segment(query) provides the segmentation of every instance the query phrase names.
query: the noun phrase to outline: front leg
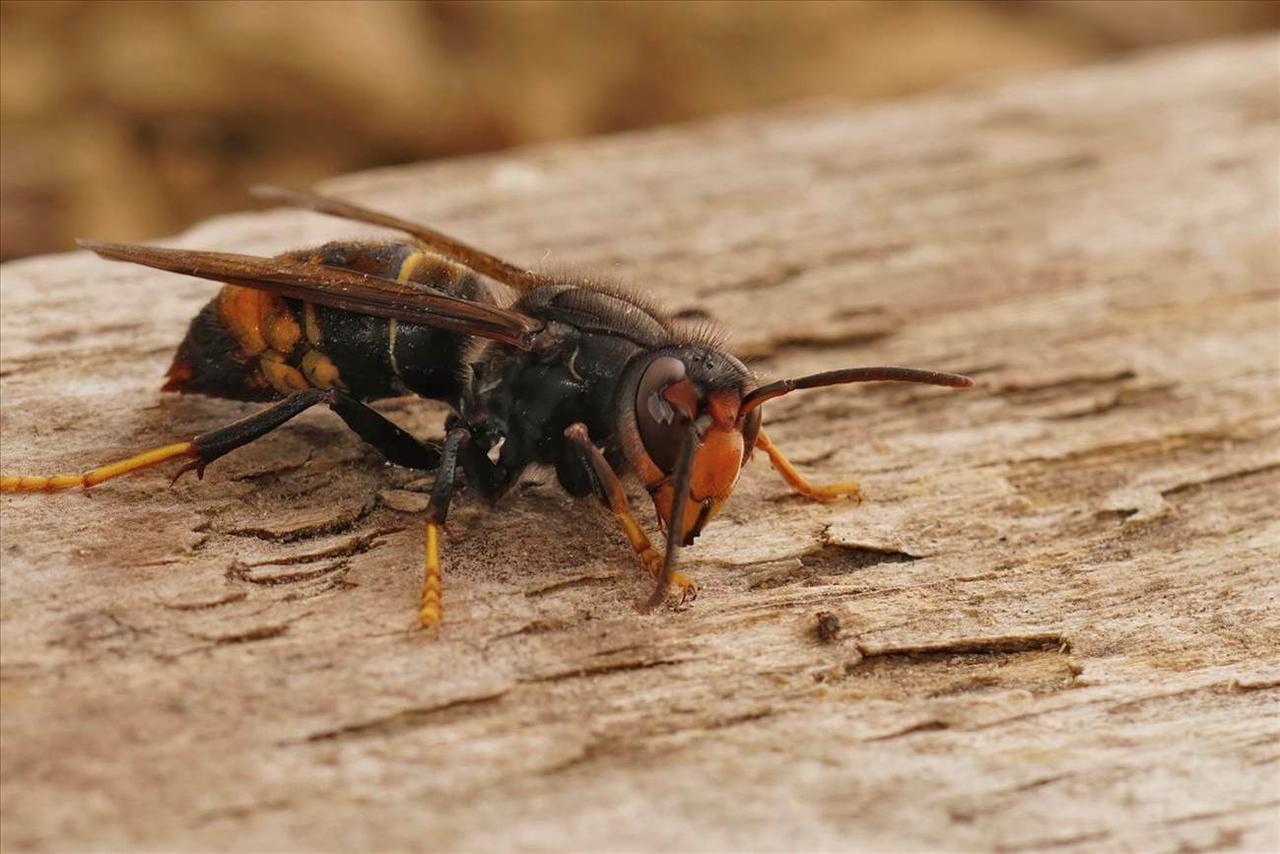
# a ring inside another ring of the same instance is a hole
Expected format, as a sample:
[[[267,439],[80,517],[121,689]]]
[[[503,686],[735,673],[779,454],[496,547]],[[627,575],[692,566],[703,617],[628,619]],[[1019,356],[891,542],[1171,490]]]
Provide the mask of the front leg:
[[[825,503],[844,498],[857,502],[862,500],[863,494],[857,483],[852,481],[821,485],[812,484],[798,472],[782,453],[769,439],[765,431],[761,428],[756,439],[756,447],[767,454],[771,463],[791,488],[796,492],[813,500]]]
[[[643,565],[656,580],[661,573],[664,559],[655,549],[633,514],[622,483],[599,449],[591,440],[586,426],[580,422],[567,427],[564,433],[587,464],[594,478],[597,495],[613,514]],[[671,576],[672,585],[681,591],[681,603],[697,597],[697,585],[690,576],[677,570]]]

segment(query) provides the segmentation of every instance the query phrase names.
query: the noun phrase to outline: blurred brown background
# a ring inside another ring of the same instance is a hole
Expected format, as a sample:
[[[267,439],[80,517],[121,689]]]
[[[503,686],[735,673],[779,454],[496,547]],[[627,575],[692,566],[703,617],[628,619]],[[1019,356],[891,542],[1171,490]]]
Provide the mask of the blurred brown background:
[[[0,2],[0,253],[6,258],[67,249],[74,235],[126,240],[164,235],[213,213],[247,206],[245,186],[262,181],[299,186],[361,168],[494,150],[530,142],[610,132],[808,98],[879,99],[1082,62],[1143,47],[1280,27],[1280,3],[1246,0],[1102,2],[957,0],[948,2],[746,3],[522,3]]]

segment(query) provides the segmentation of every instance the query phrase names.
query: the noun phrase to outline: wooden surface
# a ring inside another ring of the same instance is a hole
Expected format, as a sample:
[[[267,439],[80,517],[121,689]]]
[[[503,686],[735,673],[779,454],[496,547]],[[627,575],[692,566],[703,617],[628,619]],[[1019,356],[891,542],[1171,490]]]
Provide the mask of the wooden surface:
[[[4,851],[110,849],[952,849],[1009,851],[1275,849],[1280,798],[1280,519],[1280,261],[1277,257],[1280,42],[1270,39],[1219,45],[869,109],[818,107],[335,180],[326,189],[407,214],[529,264],[582,266],[637,284],[693,318],[709,313],[732,328],[737,349],[772,377],[852,364],[897,363],[973,373],[977,390],[873,387],[811,391],[767,406],[772,436],[813,477],[862,479],[863,505],[807,505],[756,460],[725,513],[685,557],[703,588],[693,607],[641,616],[632,607],[649,589],[608,517],[559,494],[552,477],[531,477],[492,515],[467,496],[451,518],[463,538],[447,545],[446,618],[438,637],[413,631],[421,545],[417,475],[385,466],[322,411],[170,488],[160,471],[74,495],[4,497],[2,537],[0,783]],[[211,286],[73,253],[3,267],[3,470],[76,469],[218,425],[252,407],[157,393],[170,352]],[[265,253],[367,232],[310,214],[268,211],[211,221],[170,244]],[[440,435],[438,407],[398,400],[381,408],[425,435]],[[819,641],[818,613],[835,614],[840,633]]]

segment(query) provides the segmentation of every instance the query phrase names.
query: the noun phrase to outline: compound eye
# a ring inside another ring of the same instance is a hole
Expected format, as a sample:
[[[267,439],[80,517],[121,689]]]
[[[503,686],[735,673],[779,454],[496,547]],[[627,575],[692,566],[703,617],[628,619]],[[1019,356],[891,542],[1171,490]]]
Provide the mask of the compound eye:
[[[681,443],[690,423],[696,412],[698,401],[697,393],[688,379],[685,364],[675,357],[663,356],[655,359],[646,369],[639,382],[635,410],[638,429],[645,450],[654,464],[665,473],[670,473],[675,465]]]

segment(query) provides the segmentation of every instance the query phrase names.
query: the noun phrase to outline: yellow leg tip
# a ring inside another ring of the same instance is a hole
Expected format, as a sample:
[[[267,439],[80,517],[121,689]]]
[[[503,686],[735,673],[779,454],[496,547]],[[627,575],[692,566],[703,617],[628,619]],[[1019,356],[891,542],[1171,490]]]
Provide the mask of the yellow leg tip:
[[[441,620],[442,614],[440,606],[437,602],[421,606],[419,613],[419,618],[422,629],[431,629],[437,627]]]
[[[844,482],[824,485],[811,485],[807,496],[822,503],[828,503],[840,500],[847,500],[856,503],[863,501],[863,492],[856,482]]]
[[[0,493],[24,493],[61,491],[81,486],[88,488],[113,478],[150,467],[177,457],[187,457],[200,459],[193,442],[181,442],[143,452],[132,457],[80,474],[66,474],[47,476],[20,476],[6,475],[0,476]]]
[[[14,493],[27,491],[31,491],[23,488],[23,481],[29,479],[19,476],[5,475],[0,477],[0,493]]]
[[[84,477],[79,475],[33,476],[9,476],[0,477],[0,493],[28,493],[60,491],[84,485]]]
[[[426,545],[425,568],[420,602],[419,619],[423,629],[435,628],[440,622],[442,617],[442,580],[439,553],[439,526],[433,522],[428,522],[426,526]]]

